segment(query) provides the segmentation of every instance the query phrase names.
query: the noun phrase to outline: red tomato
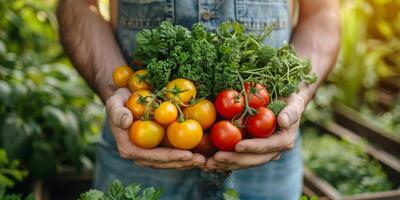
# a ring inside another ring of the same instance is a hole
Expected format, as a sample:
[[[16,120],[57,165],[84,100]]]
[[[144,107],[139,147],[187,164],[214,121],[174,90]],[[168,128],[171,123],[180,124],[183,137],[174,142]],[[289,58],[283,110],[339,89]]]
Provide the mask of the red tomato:
[[[266,89],[263,85],[259,84],[255,84],[252,82],[246,82],[244,85],[246,94],[249,100],[249,106],[255,109],[259,108],[260,107],[265,107],[269,104],[270,100],[268,91]]]
[[[246,124],[245,130],[251,137],[256,138],[265,138],[269,136],[275,131],[276,125],[276,118],[273,112],[267,108],[263,107],[259,107],[257,111],[257,114],[248,117]]]
[[[209,135],[210,134],[204,134],[202,139],[200,143],[192,150],[195,153],[199,153],[207,157],[209,157],[213,155],[216,151],[216,149],[212,144],[211,139]]]
[[[235,146],[242,138],[242,134],[239,129],[235,125],[228,121],[223,120],[225,121],[220,121],[218,122],[212,127],[211,132],[211,140],[212,144],[220,150],[225,151],[233,151],[235,147]]]
[[[216,98],[214,103],[217,113],[222,117],[226,119],[231,119],[236,116],[240,114],[243,110],[245,105],[243,96],[238,92],[234,90],[228,89],[230,90],[225,90],[219,93]]]

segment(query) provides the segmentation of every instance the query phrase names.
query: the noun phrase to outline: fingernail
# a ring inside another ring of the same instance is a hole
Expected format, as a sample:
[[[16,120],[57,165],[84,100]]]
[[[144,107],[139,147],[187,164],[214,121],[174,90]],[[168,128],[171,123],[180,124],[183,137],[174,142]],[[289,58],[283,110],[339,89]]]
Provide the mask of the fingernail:
[[[181,161],[187,161],[192,159],[193,158],[193,154],[185,154],[181,159]]]
[[[289,126],[290,122],[290,118],[288,114],[286,113],[282,113],[282,117],[281,118],[282,122],[282,126],[287,127]]]
[[[245,151],[245,147],[242,145],[239,144],[235,146],[235,151],[240,152],[241,152]]]
[[[194,166],[199,167],[203,166],[205,164],[203,163],[194,163]]]
[[[123,113],[121,117],[120,124],[122,126],[124,126],[126,120],[128,116],[125,112],[124,115]]]

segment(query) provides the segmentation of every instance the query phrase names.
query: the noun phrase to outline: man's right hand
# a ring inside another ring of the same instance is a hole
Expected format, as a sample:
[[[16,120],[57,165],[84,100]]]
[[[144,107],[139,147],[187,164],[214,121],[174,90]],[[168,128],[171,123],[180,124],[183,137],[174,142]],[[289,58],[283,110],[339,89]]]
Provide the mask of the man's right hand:
[[[109,123],[117,145],[120,156],[124,159],[133,159],[136,165],[156,168],[171,169],[187,169],[196,167],[200,168],[204,166],[206,161],[205,157],[200,154],[190,152],[190,151],[167,148],[142,149],[136,146],[129,140],[129,128],[133,121],[133,116],[130,110],[125,107],[125,103],[131,94],[129,90],[125,88],[120,88],[106,101],[106,109],[109,116]]]

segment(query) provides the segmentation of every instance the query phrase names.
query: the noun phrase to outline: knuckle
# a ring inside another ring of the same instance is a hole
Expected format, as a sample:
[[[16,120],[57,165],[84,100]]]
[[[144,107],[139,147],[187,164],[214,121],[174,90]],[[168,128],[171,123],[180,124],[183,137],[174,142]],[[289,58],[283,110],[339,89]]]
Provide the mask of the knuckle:
[[[280,160],[281,156],[281,154],[278,154],[277,156],[272,159],[273,160],[275,161]]]
[[[287,150],[293,149],[295,145],[294,142],[290,142],[286,145],[286,149],[289,149]]]
[[[118,147],[118,152],[121,158],[126,159],[132,158],[133,156],[132,154],[128,152],[125,148],[121,147]]]
[[[215,160],[218,162],[226,162],[227,161],[226,157],[221,154],[217,153],[216,155],[215,153]]]

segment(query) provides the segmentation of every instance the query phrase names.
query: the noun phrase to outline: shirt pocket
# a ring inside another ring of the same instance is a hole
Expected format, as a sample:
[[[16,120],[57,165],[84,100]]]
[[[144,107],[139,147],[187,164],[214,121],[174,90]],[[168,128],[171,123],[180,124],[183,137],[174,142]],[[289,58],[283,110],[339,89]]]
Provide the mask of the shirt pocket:
[[[120,17],[119,21],[122,28],[137,29],[149,28],[153,28],[159,25],[162,21],[169,20],[173,21],[173,17],[174,0],[121,0],[119,11],[120,13],[119,17]]]
[[[288,4],[286,0],[236,0],[236,4],[235,8],[236,14],[236,20],[240,23],[245,27],[246,31],[252,32],[256,34],[261,34],[267,27],[272,26],[274,28],[269,37],[267,37],[264,43],[275,47],[280,47],[286,42],[290,40],[291,34],[291,28],[289,19],[290,15],[288,7]]]

